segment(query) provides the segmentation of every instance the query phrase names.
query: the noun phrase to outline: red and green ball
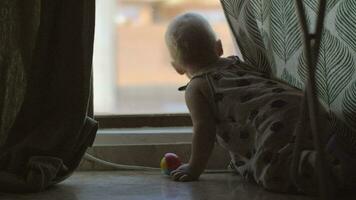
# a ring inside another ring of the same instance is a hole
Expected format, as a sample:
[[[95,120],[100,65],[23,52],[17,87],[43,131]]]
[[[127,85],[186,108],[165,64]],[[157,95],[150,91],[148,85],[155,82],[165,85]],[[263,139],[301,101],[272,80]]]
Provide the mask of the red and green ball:
[[[172,153],[166,153],[162,159],[161,160],[160,165],[162,173],[167,174],[165,175],[170,175],[170,173],[176,169],[182,164],[179,158],[176,154]]]

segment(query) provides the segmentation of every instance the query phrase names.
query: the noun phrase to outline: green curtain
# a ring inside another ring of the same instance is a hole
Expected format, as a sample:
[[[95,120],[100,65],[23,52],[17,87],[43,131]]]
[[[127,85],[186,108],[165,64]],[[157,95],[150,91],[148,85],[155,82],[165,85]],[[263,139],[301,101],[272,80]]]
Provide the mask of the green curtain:
[[[90,108],[91,90],[92,61],[95,14],[95,0],[0,0],[0,7],[0,191],[17,192],[25,192],[40,191],[67,178],[78,165],[88,146],[92,145],[97,129],[97,124],[87,112]]]
[[[295,4],[293,0],[221,0],[221,2],[231,29],[245,61],[254,66],[260,71],[269,74],[285,81],[292,85],[302,89],[307,77],[307,65],[303,50],[303,39]],[[325,24],[322,37],[320,52],[320,56],[316,72],[318,97],[320,101],[329,112],[330,116],[329,121],[335,132],[352,139],[352,143],[356,146],[356,75],[355,71],[356,67],[356,13],[354,12],[356,8],[356,1],[352,0],[328,0],[326,13]],[[318,0],[304,0],[304,4],[307,14],[307,21],[311,30],[315,27],[318,5]]]

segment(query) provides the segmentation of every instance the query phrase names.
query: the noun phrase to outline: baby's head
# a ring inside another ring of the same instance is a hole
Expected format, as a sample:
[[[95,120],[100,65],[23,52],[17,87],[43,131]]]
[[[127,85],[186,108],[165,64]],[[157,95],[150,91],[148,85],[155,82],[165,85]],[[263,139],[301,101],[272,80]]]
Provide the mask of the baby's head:
[[[165,36],[166,44],[169,50],[172,60],[172,65],[180,75],[186,73],[189,77],[196,71],[198,71],[208,65],[217,61],[223,53],[221,42],[216,36],[208,21],[200,15],[195,13],[186,13],[176,17],[169,25]]]

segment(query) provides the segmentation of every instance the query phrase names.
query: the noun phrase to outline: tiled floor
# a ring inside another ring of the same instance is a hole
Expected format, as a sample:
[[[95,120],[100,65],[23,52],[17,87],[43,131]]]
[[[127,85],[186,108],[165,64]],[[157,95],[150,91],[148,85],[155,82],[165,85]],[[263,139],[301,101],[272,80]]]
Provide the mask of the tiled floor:
[[[267,192],[257,186],[242,180],[237,176],[229,174],[204,174],[199,182],[181,183],[171,181],[168,177],[164,176],[158,172],[128,172],[110,171],[108,172],[76,172],[73,176],[62,183],[52,188],[45,192],[36,194],[19,195],[9,194],[0,194],[0,200],[162,200],[166,199],[171,200],[247,200],[309,200],[310,198],[303,196],[295,196],[279,194]]]

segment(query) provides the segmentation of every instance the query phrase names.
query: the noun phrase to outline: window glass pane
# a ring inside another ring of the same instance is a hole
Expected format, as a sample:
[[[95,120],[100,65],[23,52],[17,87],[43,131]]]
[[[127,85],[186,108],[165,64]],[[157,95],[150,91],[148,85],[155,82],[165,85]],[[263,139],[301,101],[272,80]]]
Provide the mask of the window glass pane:
[[[191,11],[200,13],[208,19],[219,37],[223,43],[225,56],[236,54],[234,44],[222,9],[219,1],[213,0],[97,0],[96,29],[93,64],[94,68],[94,110],[96,115],[107,114],[121,115],[126,114],[186,113],[187,111],[184,100],[184,92],[178,92],[177,88],[188,83],[188,78],[178,75],[170,65],[170,58],[164,42],[164,34],[169,21],[182,12]]]

